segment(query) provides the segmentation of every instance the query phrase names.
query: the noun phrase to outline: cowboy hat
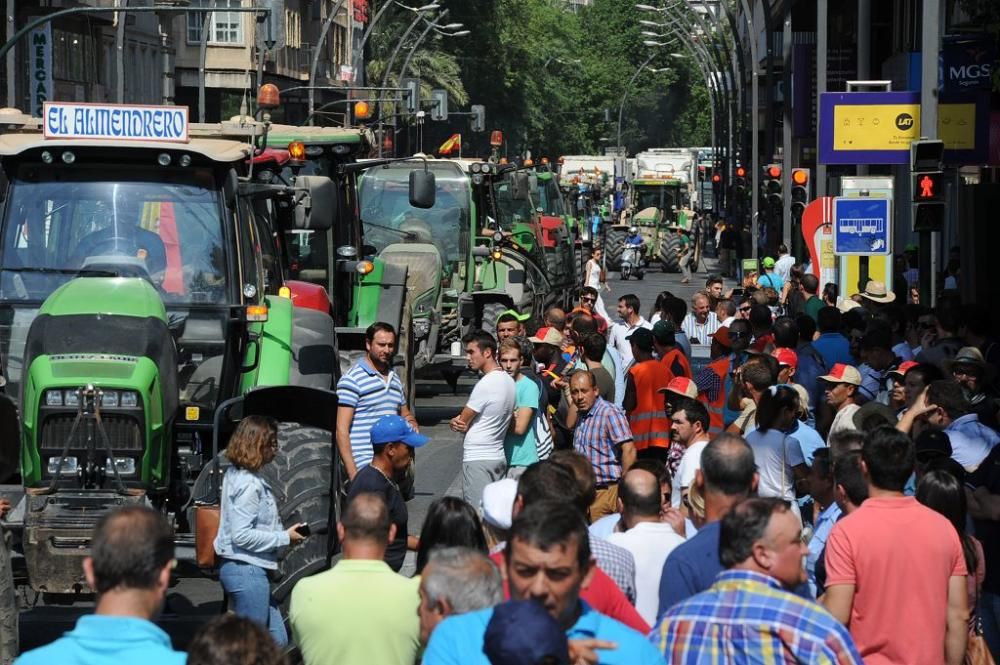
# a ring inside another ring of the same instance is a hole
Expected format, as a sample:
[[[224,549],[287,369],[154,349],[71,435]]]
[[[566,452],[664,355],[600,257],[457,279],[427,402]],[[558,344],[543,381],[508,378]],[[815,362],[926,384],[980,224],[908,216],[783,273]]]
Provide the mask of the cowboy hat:
[[[964,365],[977,367],[981,370],[988,380],[992,380],[995,373],[995,367],[991,364],[986,362],[980,350],[974,346],[961,347],[953,358],[945,360],[942,364],[945,371],[950,374],[956,365]]]
[[[892,303],[895,299],[895,294],[887,289],[885,283],[880,281],[871,280],[867,282],[864,292],[860,293],[861,297],[877,303]]]

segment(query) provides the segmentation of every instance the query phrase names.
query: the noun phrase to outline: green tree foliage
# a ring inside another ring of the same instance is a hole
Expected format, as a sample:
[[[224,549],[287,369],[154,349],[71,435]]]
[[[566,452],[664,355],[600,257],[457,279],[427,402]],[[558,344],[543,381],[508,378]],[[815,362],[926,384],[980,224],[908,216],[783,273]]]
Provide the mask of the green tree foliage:
[[[669,51],[683,51],[680,44],[659,49],[649,66],[655,68],[670,67],[670,71],[655,73],[644,70],[628,90],[626,84],[652,51],[643,44],[639,19],[651,17],[620,0],[596,0],[591,6],[574,9],[562,0],[467,0],[452,4],[448,20],[462,22],[472,33],[469,37],[441,41],[438,48],[451,55],[460,66],[462,82],[470,102],[487,106],[487,128],[504,131],[508,155],[522,155],[529,149],[534,156],[597,152],[617,142],[618,112],[623,95],[627,94],[622,115],[622,140],[631,152],[654,146],[708,145],[709,137],[708,96],[699,71],[689,59],[670,58]],[[429,148],[436,139],[461,130],[468,153],[486,154],[488,134],[472,135],[463,116],[426,127]],[[605,108],[611,120],[605,123]]]

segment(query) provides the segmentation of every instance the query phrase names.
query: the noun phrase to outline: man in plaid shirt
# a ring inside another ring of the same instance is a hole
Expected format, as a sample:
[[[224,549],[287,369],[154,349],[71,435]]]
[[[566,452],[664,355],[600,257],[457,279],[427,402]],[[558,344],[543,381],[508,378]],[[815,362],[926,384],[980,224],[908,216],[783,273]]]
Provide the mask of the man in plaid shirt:
[[[600,397],[595,376],[588,370],[577,370],[570,378],[570,405],[567,423],[575,423],[574,438],[574,448],[589,459],[596,478],[596,497],[590,508],[590,520],[594,521],[617,510],[618,479],[635,462],[636,454],[633,436],[623,410]]]
[[[728,663],[827,663],[839,665],[862,664],[862,659],[847,629],[821,606],[787,591],[805,581],[802,559],[808,548],[802,543],[800,523],[787,502],[776,498],[750,498],[736,505],[721,521],[719,554],[725,569],[709,589],[675,605],[662,616],[650,636],[668,662],[677,665]]]

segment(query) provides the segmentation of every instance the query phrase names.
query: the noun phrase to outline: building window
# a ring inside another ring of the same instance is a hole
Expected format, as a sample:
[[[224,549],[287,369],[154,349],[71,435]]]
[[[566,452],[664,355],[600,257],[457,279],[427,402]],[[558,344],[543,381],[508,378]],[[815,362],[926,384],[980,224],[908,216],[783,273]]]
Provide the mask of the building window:
[[[235,12],[228,12],[223,10],[241,6],[241,0],[216,0],[209,27],[208,42],[215,44],[242,45],[244,41],[243,28],[243,14]],[[187,42],[194,44],[200,43],[204,15],[199,13],[187,13]],[[212,0],[192,0],[191,7],[212,7]]]
[[[95,83],[100,81],[98,67],[97,42],[92,35],[78,33],[54,28],[52,32],[53,48],[52,54],[54,78],[69,81],[84,83]]]
[[[285,9],[285,28],[286,36],[285,43],[288,48],[301,48],[301,13],[289,9]]]

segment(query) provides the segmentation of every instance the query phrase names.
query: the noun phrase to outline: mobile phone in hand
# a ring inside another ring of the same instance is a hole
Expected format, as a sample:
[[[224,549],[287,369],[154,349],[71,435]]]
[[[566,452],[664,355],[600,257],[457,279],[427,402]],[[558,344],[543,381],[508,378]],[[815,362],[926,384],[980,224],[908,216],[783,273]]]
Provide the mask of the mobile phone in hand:
[[[298,533],[305,538],[309,537],[311,534],[311,527],[307,524],[302,524],[296,527],[297,534]]]

